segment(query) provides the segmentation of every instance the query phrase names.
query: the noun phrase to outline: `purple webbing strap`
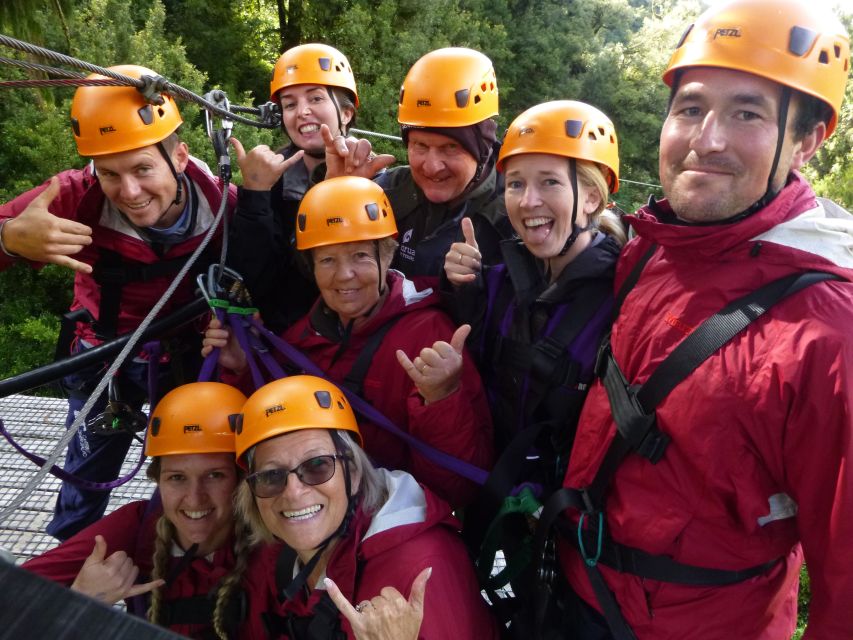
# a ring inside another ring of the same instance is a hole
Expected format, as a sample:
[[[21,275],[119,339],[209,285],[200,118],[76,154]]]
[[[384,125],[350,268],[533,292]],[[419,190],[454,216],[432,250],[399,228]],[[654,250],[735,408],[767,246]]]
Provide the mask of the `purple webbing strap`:
[[[198,377],[198,381],[203,382],[212,381],[218,360],[220,348],[216,346],[205,358],[202,364]],[[220,308],[213,308],[216,319],[224,326],[226,325],[225,311]]]
[[[144,446],[138,462],[134,469],[127,475],[108,482],[94,482],[80,478],[55,465],[51,467],[50,473],[56,477],[75,486],[88,490],[100,491],[113,489],[130,481],[140,470],[145,460]],[[14,449],[39,467],[44,467],[46,459],[27,451],[17,443],[13,439],[6,429],[2,419],[0,419],[0,434],[11,444]]]
[[[241,320],[246,316],[235,313],[228,313],[228,321],[241,348],[247,357],[247,361],[251,372],[255,389],[259,388],[265,384],[262,374],[254,358],[251,357],[252,350],[248,338],[245,327]],[[250,320],[251,324],[255,324],[254,320]]]
[[[484,485],[489,475],[486,471],[428,445],[398,427],[374,407],[349,390],[341,388],[355,410],[372,422],[401,439],[434,463],[480,485]],[[268,330],[254,319],[249,319],[250,324],[258,330],[270,343],[299,368],[312,375],[325,378],[325,373],[316,364],[294,347]]]

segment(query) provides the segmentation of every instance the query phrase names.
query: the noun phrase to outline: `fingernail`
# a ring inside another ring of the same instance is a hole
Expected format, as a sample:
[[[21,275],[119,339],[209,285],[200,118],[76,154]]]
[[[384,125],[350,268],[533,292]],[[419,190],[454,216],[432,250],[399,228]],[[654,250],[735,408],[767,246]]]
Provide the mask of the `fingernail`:
[[[427,579],[429,579],[431,577],[432,571],[433,570],[432,567],[430,567],[428,568]]]
[[[327,588],[331,586],[336,586],[335,584],[330,578],[326,577],[325,579],[324,577],[324,584],[325,584]]]

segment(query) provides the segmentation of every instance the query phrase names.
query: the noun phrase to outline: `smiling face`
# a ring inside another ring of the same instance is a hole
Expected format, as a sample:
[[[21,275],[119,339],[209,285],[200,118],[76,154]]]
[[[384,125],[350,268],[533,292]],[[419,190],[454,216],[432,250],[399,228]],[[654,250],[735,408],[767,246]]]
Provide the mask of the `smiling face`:
[[[282,123],[291,141],[298,147],[307,151],[322,152],[325,147],[320,131],[320,125],[326,124],[334,135],[341,133],[338,128],[338,113],[326,86],[319,85],[293,85],[283,89],[278,93],[282,111]],[[341,121],[345,128],[353,116],[351,109],[343,108],[341,112]]]
[[[569,173],[569,160],[565,157],[547,154],[523,154],[509,158],[505,163],[506,181],[505,200],[510,222],[527,249],[536,257],[546,261],[558,257],[572,232],[571,223],[573,196]],[[597,209],[601,201],[599,193],[578,179],[579,203],[576,223],[582,227],[587,225],[589,215]],[[588,234],[583,234],[573,246],[580,248]]]
[[[343,243],[314,248],[312,254],[315,281],[325,304],[339,316],[341,323],[345,325],[351,320],[363,318],[376,306],[380,299],[379,286],[380,270],[376,260],[375,246],[373,241]],[[382,264],[382,277],[386,273],[388,264]]]
[[[338,529],[346,514],[348,505],[343,465],[341,461],[337,459],[334,475],[327,482],[313,486],[303,484],[295,474],[288,474],[286,487],[279,495],[268,498],[256,498],[256,504],[266,527],[278,538],[295,550],[304,563],[309,561],[317,547]],[[335,455],[336,451],[329,431],[321,429],[308,429],[289,433],[261,442],[255,450],[253,472],[274,469],[293,469],[306,460],[319,455]],[[357,485],[357,480],[353,481],[353,491]]]
[[[193,544],[199,544],[197,555],[207,555],[218,549],[228,540],[233,528],[232,497],[238,482],[238,477],[233,454],[223,453],[168,455],[160,457],[161,465],[158,483],[165,515],[175,527],[179,545],[186,550]]]
[[[144,148],[92,158],[101,188],[106,196],[136,227],[168,227],[175,223],[183,210],[183,204],[173,205],[177,189],[177,183],[165,160],[156,146],[152,145]],[[184,172],[189,160],[188,149],[186,143],[178,142],[170,154],[175,170],[180,173]]]
[[[476,173],[477,161],[460,143],[447,136],[417,129],[408,132],[408,159],[412,176],[418,187],[422,190],[429,201],[438,204],[452,201],[463,193]]]
[[[661,132],[659,170],[664,191],[675,214],[682,220],[693,222],[711,222],[725,220],[748,208],[765,194],[778,138],[778,120],[781,86],[774,82],[745,72],[698,66],[684,73]],[[790,170],[800,168],[811,154],[805,146],[813,143],[811,134],[804,140],[794,142],[790,126],[786,132],[773,185],[776,190],[782,187]],[[793,99],[787,122],[793,122],[797,102]]]

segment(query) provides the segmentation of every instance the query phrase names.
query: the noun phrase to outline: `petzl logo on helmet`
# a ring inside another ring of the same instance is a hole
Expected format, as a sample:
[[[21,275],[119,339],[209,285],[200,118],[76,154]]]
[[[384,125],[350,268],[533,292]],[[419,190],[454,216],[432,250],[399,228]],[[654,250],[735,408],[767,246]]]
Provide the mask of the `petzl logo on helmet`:
[[[327,227],[332,225],[335,224],[343,224],[345,220],[341,217],[331,217],[326,219],[326,221]]]
[[[533,128],[531,127],[522,127],[519,131],[519,136],[522,136],[534,133],[535,132]]]
[[[714,40],[718,37],[741,37],[740,28],[720,28],[715,31],[713,38]]]
[[[293,65],[289,65],[286,69],[286,73],[290,74],[295,73],[298,69],[298,65],[294,64]]]
[[[431,104],[429,100],[418,100],[416,104],[417,107],[427,107],[431,106]]]
[[[99,130],[100,134],[102,135],[116,132],[116,129],[111,125],[103,127],[102,126]]]
[[[201,432],[202,430],[200,425],[198,424],[191,424],[189,425],[185,425],[183,429],[184,434],[185,433],[196,432]]]
[[[283,406],[279,404],[280,405],[275,405],[267,408],[265,411],[265,417],[269,417],[271,414],[285,410]]]

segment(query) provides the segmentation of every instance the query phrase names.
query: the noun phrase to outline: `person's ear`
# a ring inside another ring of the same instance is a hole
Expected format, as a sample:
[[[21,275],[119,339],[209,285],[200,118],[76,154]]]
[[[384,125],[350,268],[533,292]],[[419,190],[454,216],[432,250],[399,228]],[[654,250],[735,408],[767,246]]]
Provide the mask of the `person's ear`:
[[[188,146],[185,142],[181,141],[175,147],[172,153],[172,160],[176,170],[179,173],[183,173],[185,170],[189,162],[189,155]]]
[[[807,134],[802,139],[795,143],[792,152],[791,169],[798,170],[808,162],[815,154],[823,142],[826,136],[826,123],[820,122]]]

